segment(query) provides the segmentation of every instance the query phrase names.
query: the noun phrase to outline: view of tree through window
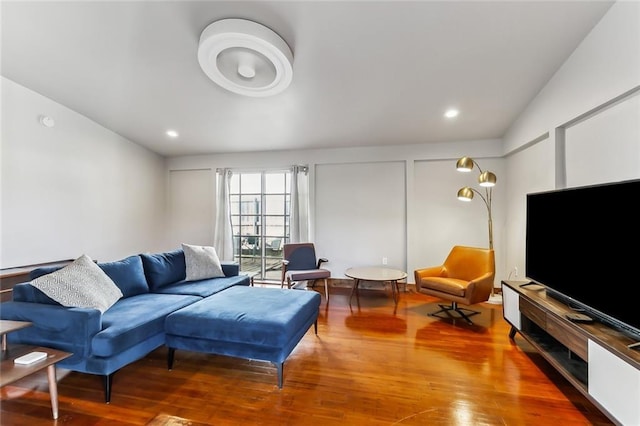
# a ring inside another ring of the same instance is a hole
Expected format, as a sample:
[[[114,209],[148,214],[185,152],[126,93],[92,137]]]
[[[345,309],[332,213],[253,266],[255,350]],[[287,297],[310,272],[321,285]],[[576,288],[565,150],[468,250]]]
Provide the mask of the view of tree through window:
[[[231,217],[234,239],[234,258],[240,265],[241,271],[245,273],[258,273],[254,278],[280,281],[281,275],[282,247],[289,236],[290,171],[272,171],[237,173],[232,174],[230,189]]]

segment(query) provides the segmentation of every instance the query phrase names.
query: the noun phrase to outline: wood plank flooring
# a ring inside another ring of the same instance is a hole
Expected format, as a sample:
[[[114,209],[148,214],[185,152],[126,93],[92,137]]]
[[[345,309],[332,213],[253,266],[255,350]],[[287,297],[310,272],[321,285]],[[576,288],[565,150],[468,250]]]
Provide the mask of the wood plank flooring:
[[[337,425],[607,425],[614,424],[557,373],[517,335],[515,342],[508,339],[509,326],[503,318],[500,305],[479,304],[473,308],[483,312],[473,317],[474,326],[459,320],[439,320],[427,314],[437,309],[437,299],[410,291],[401,293],[399,303],[395,307],[388,288],[362,290],[349,306],[349,288],[331,288],[329,304],[323,298],[316,337],[311,328],[284,364],[284,388],[278,389],[275,367],[271,363],[181,351],[177,351],[173,370],[167,370],[167,350],[163,347],[116,373],[114,377],[111,404],[104,404],[101,377],[58,369],[59,420],[52,421],[46,374],[37,374],[1,389],[0,422],[1,426],[68,425]]]

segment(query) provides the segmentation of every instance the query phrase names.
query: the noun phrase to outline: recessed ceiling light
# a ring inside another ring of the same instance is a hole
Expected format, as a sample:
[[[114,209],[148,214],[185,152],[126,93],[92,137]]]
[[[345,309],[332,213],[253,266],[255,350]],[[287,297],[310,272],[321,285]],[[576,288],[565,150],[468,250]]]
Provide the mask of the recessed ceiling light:
[[[459,112],[457,109],[450,109],[446,111],[444,115],[448,118],[453,118],[457,116],[458,116]]]
[[[173,138],[177,138],[178,136],[178,135],[177,131],[173,130],[167,130],[166,133],[169,137]]]

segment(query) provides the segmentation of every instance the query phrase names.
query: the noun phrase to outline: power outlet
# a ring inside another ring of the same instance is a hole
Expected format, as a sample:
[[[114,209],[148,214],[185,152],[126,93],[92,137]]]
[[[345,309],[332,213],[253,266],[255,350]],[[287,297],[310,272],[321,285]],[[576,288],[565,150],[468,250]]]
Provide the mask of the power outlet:
[[[513,279],[517,279],[518,275],[518,267],[516,266],[515,265],[509,273],[507,279],[509,280]]]
[[[388,258],[387,257],[383,257],[382,259],[382,263],[383,265],[387,265],[388,261]]]

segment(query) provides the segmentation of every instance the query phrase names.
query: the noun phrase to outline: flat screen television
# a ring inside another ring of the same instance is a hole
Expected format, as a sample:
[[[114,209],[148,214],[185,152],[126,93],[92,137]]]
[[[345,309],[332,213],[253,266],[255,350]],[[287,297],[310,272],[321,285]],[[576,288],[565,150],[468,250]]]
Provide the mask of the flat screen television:
[[[546,288],[547,294],[565,303],[577,311],[617,329],[635,339],[640,339],[640,304],[634,295],[640,288],[640,211],[637,207],[637,198],[640,193],[640,179],[527,194],[526,217],[525,274],[527,279]]]

